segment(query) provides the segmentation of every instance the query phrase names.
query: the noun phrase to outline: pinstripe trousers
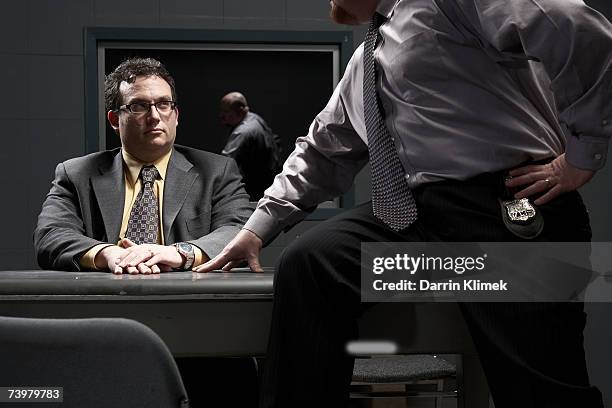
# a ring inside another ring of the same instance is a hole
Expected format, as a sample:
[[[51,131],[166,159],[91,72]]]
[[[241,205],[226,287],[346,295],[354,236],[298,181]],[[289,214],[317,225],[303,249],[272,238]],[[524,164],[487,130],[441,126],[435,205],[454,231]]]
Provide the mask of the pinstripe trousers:
[[[465,181],[447,181],[428,184],[413,190],[419,213],[418,221],[401,232],[393,232],[373,216],[371,203],[366,203],[319,224],[297,239],[286,248],[276,265],[273,314],[267,355],[260,392],[260,407],[346,407],[354,359],[344,352],[346,342],[358,337],[357,320],[367,306],[360,302],[360,246],[362,242],[392,242],[439,241],[452,242],[519,241],[503,224],[498,200],[502,178],[501,174],[487,174]],[[586,317],[581,303],[461,303],[460,307],[477,349],[497,408],[560,408],[564,407],[599,408],[603,406],[600,391],[589,385],[583,345],[583,332]],[[541,207],[546,227],[537,239],[543,241],[590,241],[591,233],[587,212],[578,193],[572,191]]]

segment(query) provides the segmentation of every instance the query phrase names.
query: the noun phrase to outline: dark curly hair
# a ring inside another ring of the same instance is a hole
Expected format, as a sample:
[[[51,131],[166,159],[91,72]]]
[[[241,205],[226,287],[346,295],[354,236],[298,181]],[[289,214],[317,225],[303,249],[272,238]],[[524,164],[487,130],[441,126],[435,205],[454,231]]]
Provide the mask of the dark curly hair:
[[[156,59],[133,57],[125,60],[111,73],[105,77],[105,89],[104,94],[106,111],[117,110],[122,104],[122,97],[119,90],[121,82],[133,83],[138,76],[156,76],[165,80],[170,86],[173,100],[176,102],[177,98],[174,80],[162,63]]]

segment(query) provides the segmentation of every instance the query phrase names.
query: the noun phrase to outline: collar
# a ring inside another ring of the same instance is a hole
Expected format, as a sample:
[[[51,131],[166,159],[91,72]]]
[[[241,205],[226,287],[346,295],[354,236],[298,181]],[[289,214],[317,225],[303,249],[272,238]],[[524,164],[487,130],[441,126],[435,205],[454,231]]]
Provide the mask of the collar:
[[[376,9],[376,13],[377,12],[387,18],[387,19],[391,17],[392,12],[399,0],[381,0],[378,5]]]
[[[125,166],[127,179],[132,186],[135,185],[139,177],[140,172],[143,166],[150,165],[154,165],[158,171],[161,179],[165,178],[168,165],[173,149],[157,160],[151,163],[143,163],[132,156],[122,148],[121,152]]]

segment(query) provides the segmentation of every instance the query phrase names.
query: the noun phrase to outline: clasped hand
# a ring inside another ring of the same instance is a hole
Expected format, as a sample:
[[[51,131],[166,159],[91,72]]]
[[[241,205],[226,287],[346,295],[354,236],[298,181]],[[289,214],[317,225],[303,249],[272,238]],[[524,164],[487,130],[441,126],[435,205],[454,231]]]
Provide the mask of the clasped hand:
[[[105,248],[96,256],[96,261],[100,258],[100,266],[104,267],[115,274],[121,274],[125,273],[134,274],[155,274],[170,271],[174,268],[180,267],[183,263],[182,257],[173,246],[166,246],[154,244],[144,244],[138,245],[128,239],[124,238],[116,245]]]

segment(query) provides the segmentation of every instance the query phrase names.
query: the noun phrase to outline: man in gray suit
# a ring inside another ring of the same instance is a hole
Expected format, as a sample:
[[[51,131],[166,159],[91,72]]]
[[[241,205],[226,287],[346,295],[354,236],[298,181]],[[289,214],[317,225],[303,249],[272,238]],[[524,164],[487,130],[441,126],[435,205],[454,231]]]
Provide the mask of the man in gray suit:
[[[123,62],[105,80],[105,100],[108,120],[121,139],[121,149],[99,152],[60,163],[56,169],[55,179],[44,203],[34,235],[36,254],[41,268],[73,271],[88,270],[105,270],[117,273],[147,274],[178,269],[186,270],[216,256],[237,233],[252,212],[235,162],[225,157],[174,144],[179,113],[177,106],[174,80],[162,64],[154,59],[133,58]]]

